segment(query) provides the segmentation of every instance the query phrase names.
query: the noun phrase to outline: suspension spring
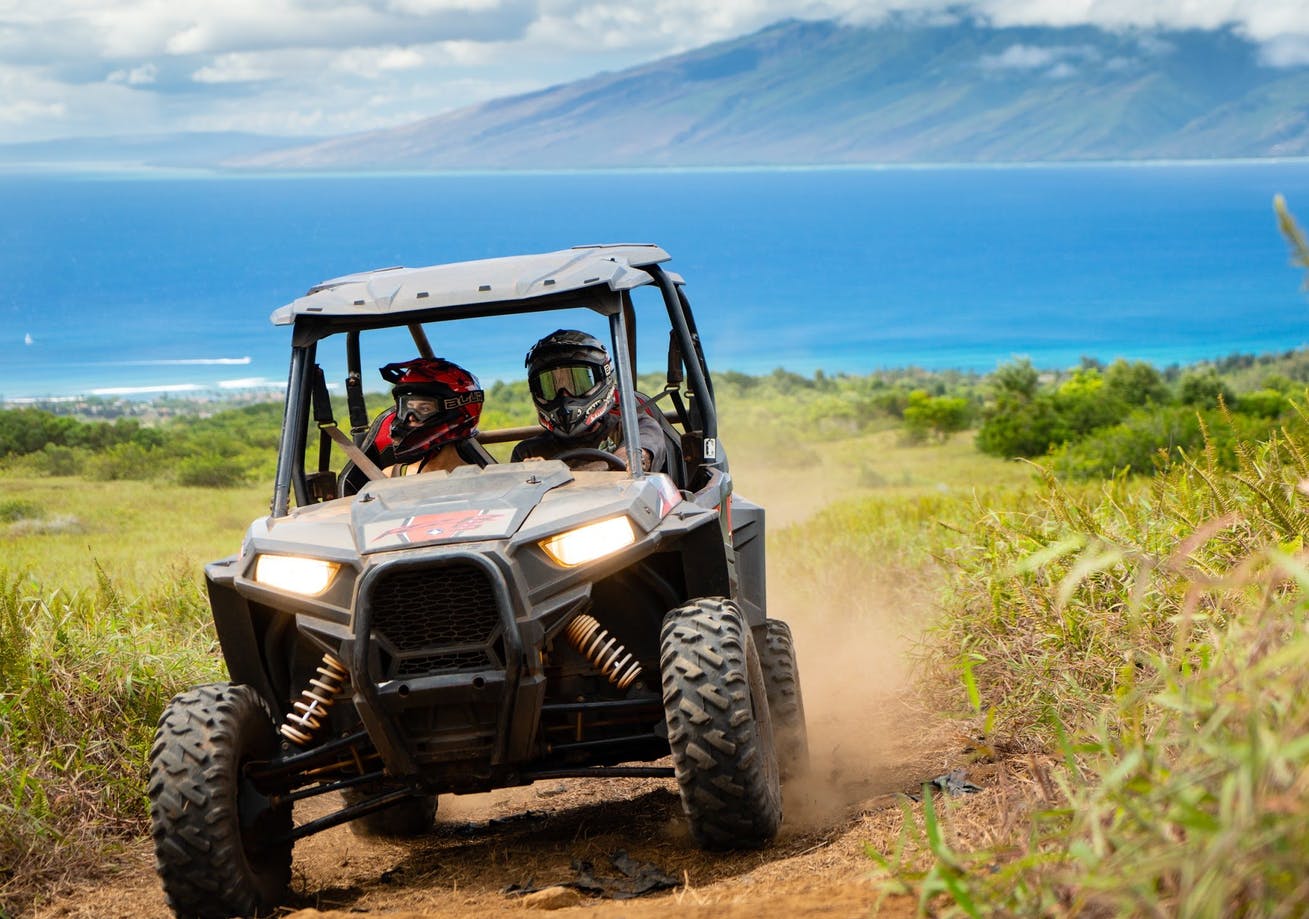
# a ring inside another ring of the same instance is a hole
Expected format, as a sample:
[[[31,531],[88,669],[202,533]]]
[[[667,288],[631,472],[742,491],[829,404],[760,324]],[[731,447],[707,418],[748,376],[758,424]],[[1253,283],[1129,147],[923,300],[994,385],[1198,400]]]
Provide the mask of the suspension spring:
[[[565,636],[581,655],[589,661],[613,684],[620,689],[627,689],[642,673],[641,666],[617,639],[609,634],[594,617],[586,614],[579,614],[570,622],[565,631]]]
[[[295,701],[280,729],[281,736],[300,746],[309,744],[320,727],[328,711],[339,697],[350,680],[349,673],[342,662],[331,653],[325,653],[321,664],[317,669],[318,677],[310,679],[309,686],[302,691],[301,698]]]

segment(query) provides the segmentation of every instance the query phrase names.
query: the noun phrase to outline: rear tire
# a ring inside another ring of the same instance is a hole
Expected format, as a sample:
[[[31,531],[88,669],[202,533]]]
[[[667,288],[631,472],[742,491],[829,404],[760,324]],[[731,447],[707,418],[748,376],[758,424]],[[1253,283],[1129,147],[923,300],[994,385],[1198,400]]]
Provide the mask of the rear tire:
[[[253,687],[223,683],[201,686],[176,696],[162,713],[151,752],[148,791],[157,868],[168,904],[179,918],[220,919],[269,912],[282,901],[291,878],[292,842],[268,843],[289,835],[293,824],[290,804],[270,808],[268,799],[242,776],[246,762],[272,759],[280,748],[270,711]]]
[[[776,740],[781,778],[785,781],[802,775],[809,770],[809,750],[803,700],[793,640],[789,627],[784,621],[769,619],[764,624],[759,648],[760,658]]]
[[[675,609],[665,616],[661,634],[661,669],[666,720],[683,807],[696,843],[707,849],[759,848],[769,843],[779,831],[782,815],[778,765],[763,673],[753,638],[733,601],[707,597]]]
[[[420,795],[408,800],[404,800],[384,810],[357,818],[348,824],[355,835],[362,837],[403,838],[419,836],[427,833],[434,827],[437,808],[437,795]],[[350,790],[342,793],[346,805],[358,804],[372,795],[362,792]]]

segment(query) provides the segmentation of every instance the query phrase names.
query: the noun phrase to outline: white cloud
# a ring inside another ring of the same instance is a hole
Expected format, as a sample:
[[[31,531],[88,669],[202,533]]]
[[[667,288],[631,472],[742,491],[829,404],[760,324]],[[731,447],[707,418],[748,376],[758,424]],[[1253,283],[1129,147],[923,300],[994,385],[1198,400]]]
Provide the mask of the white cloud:
[[[338,55],[332,64],[333,70],[372,79],[388,71],[412,70],[423,66],[425,59],[424,54],[413,48],[391,47],[387,48],[368,48],[350,49]]]
[[[1309,34],[1294,34],[1274,37],[1262,46],[1262,60],[1271,66],[1280,67],[1289,67],[1309,64]]]
[[[43,102],[27,100],[17,100],[0,103],[0,123],[13,124],[23,124],[33,120],[62,119],[67,113],[67,106],[60,102]]]
[[[205,84],[226,84],[260,82],[272,79],[277,71],[263,66],[259,63],[259,55],[235,53],[217,55],[212,63],[198,69],[191,76],[195,82]]]
[[[1012,70],[1026,70],[1043,68],[1054,62],[1059,55],[1059,49],[1016,44],[1005,49],[1000,55],[984,55],[979,62],[984,69]]]
[[[113,71],[106,78],[108,82],[124,83],[134,86],[142,86],[156,83],[158,76],[158,67],[151,62],[137,67]]]

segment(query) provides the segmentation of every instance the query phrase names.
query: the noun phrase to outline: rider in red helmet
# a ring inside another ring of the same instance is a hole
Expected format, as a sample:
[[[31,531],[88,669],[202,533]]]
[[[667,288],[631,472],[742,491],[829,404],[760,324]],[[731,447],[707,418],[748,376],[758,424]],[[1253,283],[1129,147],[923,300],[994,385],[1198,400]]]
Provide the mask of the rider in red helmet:
[[[394,385],[395,412],[389,431],[396,463],[383,470],[390,477],[440,470],[448,470],[470,463],[485,465],[485,454],[474,440],[485,394],[475,376],[460,366],[442,358],[416,358],[409,361],[389,364],[379,370],[384,379]]]
[[[626,449],[623,445],[615,375],[611,358],[599,340],[588,334],[575,330],[558,330],[535,343],[526,356],[530,391],[544,432],[522,441],[514,449],[511,459],[515,462],[531,458],[550,458],[574,448],[597,448],[626,461]],[[662,470],[667,453],[665,436],[659,424],[648,411],[638,412],[638,428],[643,469]]]

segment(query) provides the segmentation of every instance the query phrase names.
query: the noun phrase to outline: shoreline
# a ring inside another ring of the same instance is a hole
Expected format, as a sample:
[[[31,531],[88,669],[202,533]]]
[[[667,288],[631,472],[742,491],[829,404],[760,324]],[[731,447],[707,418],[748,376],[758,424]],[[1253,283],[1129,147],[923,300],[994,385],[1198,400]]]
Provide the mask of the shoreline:
[[[124,417],[156,419],[179,415],[204,415],[244,406],[283,402],[286,384],[262,380],[259,384],[239,387],[198,384],[162,385],[131,387],[102,387],[83,393],[7,397],[0,394],[0,411],[34,409],[57,414],[110,419]],[[1232,351],[1220,357],[1166,363],[1140,358],[1102,358],[1085,355],[1077,362],[1057,367],[1031,360],[1027,355],[1015,354],[988,370],[957,367],[935,367],[918,364],[889,365],[858,372],[825,369],[796,370],[781,364],[770,370],[749,372],[727,367],[713,372],[719,382],[741,377],[759,381],[780,374],[816,381],[826,379],[971,377],[981,381],[994,373],[996,368],[1027,359],[1045,380],[1057,379],[1084,366],[1103,368],[1119,359],[1146,364],[1168,377],[1190,369],[1217,368],[1229,373],[1233,364],[1238,368],[1294,359],[1298,355],[1309,355],[1309,344],[1290,348],[1253,352]],[[343,382],[329,381],[326,388],[336,397],[344,394]],[[484,382],[485,389],[521,381],[495,379]],[[385,389],[366,390],[367,397],[386,397]],[[638,374],[647,377],[659,374],[659,370]]]

